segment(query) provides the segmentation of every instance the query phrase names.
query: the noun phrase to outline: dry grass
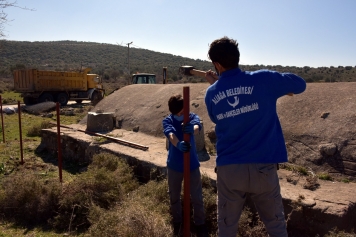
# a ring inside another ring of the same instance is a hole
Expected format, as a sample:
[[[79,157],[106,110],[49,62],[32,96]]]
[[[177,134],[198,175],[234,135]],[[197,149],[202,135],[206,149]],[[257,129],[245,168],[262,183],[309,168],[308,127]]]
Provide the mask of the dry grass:
[[[90,213],[91,221],[93,224],[88,231],[91,236],[148,236],[157,237],[172,236],[172,229],[170,223],[169,207],[167,190],[168,186],[166,181],[158,182],[152,181],[141,186],[136,190],[128,195],[127,199],[107,212],[97,208]]]
[[[42,180],[34,173],[23,170],[23,171],[4,178],[1,183],[0,200],[0,210],[2,215],[7,219],[12,220],[16,223],[28,225],[34,225],[46,223],[47,220],[53,216],[53,211],[57,208],[59,197],[60,197],[61,187],[57,180],[49,179]]]
[[[48,121],[42,121],[41,124],[36,124],[29,128],[26,135],[29,137],[33,137],[37,136],[40,137],[41,135],[41,130],[44,129],[50,128],[53,127],[53,124],[49,123],[51,122],[47,120]]]
[[[331,231],[326,235],[324,236],[327,237],[355,237],[356,235],[355,233],[347,233],[343,231],[340,231],[336,229],[335,229]]]
[[[172,235],[172,230],[167,180],[152,171],[152,181],[139,185],[134,175],[131,167],[118,157],[111,154],[103,153],[94,155],[91,163],[86,170],[73,176],[69,182],[63,184],[59,183],[58,179],[40,175],[37,171],[22,168],[5,176],[0,173],[0,214],[4,222],[15,223],[28,229],[40,226],[47,227],[47,232],[40,236],[52,236],[57,232],[71,235],[100,236],[152,236],[163,237]],[[206,212],[206,223],[211,237],[216,236],[217,230],[217,221],[216,190],[208,176],[203,173],[202,178],[204,205]],[[264,226],[256,214],[245,208],[239,222],[238,236],[253,236],[262,237],[267,236]],[[349,237],[354,235],[334,230],[329,232],[328,237]],[[294,209],[299,212],[300,205],[296,203]],[[300,169],[295,169],[296,174],[301,175]],[[302,201],[305,197],[300,195],[298,201]],[[308,177],[318,178],[308,173]],[[192,224],[192,232],[194,237],[194,228]],[[0,171],[6,167],[0,166]]]
[[[265,229],[264,224],[260,221],[259,217],[254,215],[250,210],[248,207],[245,207],[241,215],[239,222],[238,232],[238,236],[245,237],[268,237],[268,235]]]

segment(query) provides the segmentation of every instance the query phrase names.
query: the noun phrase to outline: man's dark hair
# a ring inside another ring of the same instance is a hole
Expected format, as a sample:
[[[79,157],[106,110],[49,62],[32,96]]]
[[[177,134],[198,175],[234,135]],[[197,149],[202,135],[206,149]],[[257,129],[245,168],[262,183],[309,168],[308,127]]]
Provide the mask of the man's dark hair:
[[[169,111],[174,115],[180,112],[183,108],[183,99],[182,95],[178,94],[171,96],[168,102]]]
[[[208,52],[208,56],[212,62],[217,62],[226,69],[230,69],[237,68],[239,64],[239,60],[240,54],[238,47],[238,43],[234,40],[224,36],[223,38],[217,39],[213,41],[210,45],[209,51]]]

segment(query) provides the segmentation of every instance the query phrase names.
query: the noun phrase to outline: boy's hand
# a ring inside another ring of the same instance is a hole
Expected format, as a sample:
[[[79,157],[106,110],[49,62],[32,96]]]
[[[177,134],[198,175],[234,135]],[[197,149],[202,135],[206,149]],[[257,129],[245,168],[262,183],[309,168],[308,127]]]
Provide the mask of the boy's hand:
[[[184,152],[188,152],[189,151],[191,147],[190,143],[183,141],[181,141],[177,143],[177,147],[180,151]]]
[[[183,129],[183,133],[188,134],[194,134],[194,125],[190,123],[186,123],[188,124],[184,124],[182,128]]]

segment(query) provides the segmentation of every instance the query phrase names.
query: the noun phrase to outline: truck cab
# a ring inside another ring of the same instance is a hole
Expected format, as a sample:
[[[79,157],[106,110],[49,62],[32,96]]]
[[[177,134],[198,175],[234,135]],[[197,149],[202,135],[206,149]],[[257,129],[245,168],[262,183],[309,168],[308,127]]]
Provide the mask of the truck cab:
[[[97,74],[87,74],[87,78],[88,88],[94,88],[103,89],[102,80]]]
[[[131,84],[156,84],[156,76],[155,74],[143,73],[136,73],[138,74],[133,74],[132,77]]]

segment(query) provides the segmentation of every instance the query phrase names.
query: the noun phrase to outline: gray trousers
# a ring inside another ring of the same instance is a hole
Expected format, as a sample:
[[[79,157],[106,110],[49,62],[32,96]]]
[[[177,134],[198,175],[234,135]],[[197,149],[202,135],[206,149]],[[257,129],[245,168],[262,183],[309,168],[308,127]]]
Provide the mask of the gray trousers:
[[[182,215],[181,193],[182,185],[184,174],[180,172],[175,171],[167,167],[167,171],[169,192],[171,208],[171,212],[173,220],[173,222],[183,222]],[[201,177],[199,168],[198,168],[190,172],[190,189],[191,203],[193,207],[193,213],[194,221],[196,225],[200,225],[205,223],[205,214],[203,202]]]
[[[261,220],[264,224],[270,237],[284,237],[288,236],[287,232],[282,199],[280,192],[280,188],[276,164],[234,164],[232,165],[218,166],[217,171],[218,208],[218,237],[236,237],[238,229],[238,224],[246,198],[246,193],[249,193],[251,198],[255,205]]]

